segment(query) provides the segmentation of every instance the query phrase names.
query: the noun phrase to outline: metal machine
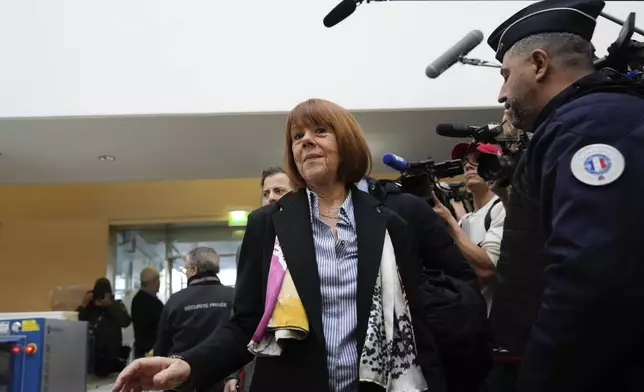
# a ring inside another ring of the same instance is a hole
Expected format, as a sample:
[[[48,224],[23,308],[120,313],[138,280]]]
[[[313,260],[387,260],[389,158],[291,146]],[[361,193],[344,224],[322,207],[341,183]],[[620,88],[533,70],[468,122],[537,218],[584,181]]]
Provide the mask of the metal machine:
[[[49,318],[47,313],[37,314],[0,314],[0,392],[85,392],[87,388],[87,360],[88,354],[87,323],[71,320],[67,317]]]

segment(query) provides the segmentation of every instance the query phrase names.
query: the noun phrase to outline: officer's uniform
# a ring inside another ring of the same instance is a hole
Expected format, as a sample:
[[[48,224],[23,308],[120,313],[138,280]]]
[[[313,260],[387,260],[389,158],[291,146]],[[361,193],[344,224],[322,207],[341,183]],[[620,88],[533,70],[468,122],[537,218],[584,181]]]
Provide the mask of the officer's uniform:
[[[229,320],[232,311],[233,295],[234,288],[222,285],[218,277],[213,273],[205,273],[202,272],[188,279],[188,287],[172,295],[168,300],[162,312],[156,344],[154,350],[154,356],[167,356],[186,351],[197,345],[218,329],[222,325]],[[223,384],[220,383],[206,390],[211,391],[219,391],[223,390]],[[194,388],[188,386],[180,390],[192,392]],[[198,388],[196,392],[202,392]]]
[[[644,95],[635,95],[636,88],[607,90],[618,83],[606,73],[598,72],[581,79],[552,99],[543,109],[534,125],[534,135],[515,172],[513,190],[521,199],[531,201],[538,209],[548,262],[544,275],[545,287],[534,326],[530,334],[519,379],[519,391],[575,392],[580,391],[643,391],[644,385],[644,254],[640,249],[644,239],[644,181]],[[546,1],[531,5],[506,21],[490,36],[488,43],[496,51],[499,62],[514,43],[533,34],[551,32],[570,32],[591,40],[596,18],[604,7],[603,1]],[[497,289],[493,314],[504,289],[503,284]],[[500,264],[498,272],[506,281],[516,278],[504,273]],[[524,264],[525,260],[515,259],[508,262]],[[510,207],[507,223],[513,214]],[[536,272],[535,266],[524,266]]]

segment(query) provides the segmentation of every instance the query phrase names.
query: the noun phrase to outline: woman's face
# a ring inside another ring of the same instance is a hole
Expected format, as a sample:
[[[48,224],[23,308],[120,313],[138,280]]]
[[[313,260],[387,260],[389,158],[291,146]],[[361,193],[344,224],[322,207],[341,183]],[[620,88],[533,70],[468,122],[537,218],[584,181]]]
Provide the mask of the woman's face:
[[[316,186],[335,183],[338,180],[337,175],[340,161],[336,137],[333,131],[322,126],[311,126],[304,128],[294,128],[291,132],[293,157],[299,173],[306,183]]]

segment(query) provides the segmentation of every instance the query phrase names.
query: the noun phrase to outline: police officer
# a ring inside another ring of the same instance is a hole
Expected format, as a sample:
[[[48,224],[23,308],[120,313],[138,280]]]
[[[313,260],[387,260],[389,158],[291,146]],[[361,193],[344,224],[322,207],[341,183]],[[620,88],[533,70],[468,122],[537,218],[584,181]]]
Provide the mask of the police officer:
[[[220,269],[220,257],[214,249],[205,247],[198,247],[189,252],[186,262],[186,274],[188,278],[188,287],[172,295],[168,300],[162,312],[154,355],[159,356],[167,356],[190,349],[207,338],[210,334],[215,333],[219,326],[229,320],[232,310],[233,294],[234,288],[222,285],[217,275]],[[219,392],[223,390],[223,382],[207,389],[208,392]],[[181,391],[200,392],[207,391],[186,387]]]
[[[518,384],[520,391],[574,392],[579,391],[644,391],[644,299],[644,256],[641,251],[644,229],[642,194],[644,187],[641,177],[644,171],[644,95],[634,84],[609,71],[595,72],[590,41],[604,2],[591,0],[550,0],[533,4],[515,14],[492,33],[488,41],[502,65],[501,74],[504,80],[498,100],[512,110],[514,127],[534,132],[528,148],[516,168],[510,200],[519,192],[526,207],[528,201],[539,214],[548,260],[544,276],[545,287],[524,356]],[[505,281],[517,278],[505,275]],[[492,310],[499,300],[497,294]],[[525,263],[517,259],[510,263]]]

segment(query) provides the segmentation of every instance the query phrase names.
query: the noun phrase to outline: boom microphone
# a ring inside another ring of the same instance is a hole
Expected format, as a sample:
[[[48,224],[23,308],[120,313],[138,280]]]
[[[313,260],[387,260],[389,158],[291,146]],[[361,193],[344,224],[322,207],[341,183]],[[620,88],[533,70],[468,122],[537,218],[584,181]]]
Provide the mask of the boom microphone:
[[[383,163],[393,169],[400,172],[404,172],[409,166],[407,160],[394,154],[388,153],[383,155]]]
[[[426,76],[432,79],[436,78],[466,55],[482,42],[484,38],[483,33],[479,30],[474,30],[470,32],[462,39],[438,58],[426,68]]]
[[[445,137],[466,138],[471,137],[474,132],[478,129],[478,127],[472,126],[468,126],[460,124],[451,124],[443,123],[436,126],[436,133],[441,136]]]
[[[491,123],[481,126],[469,126],[457,124],[439,124],[436,128],[436,133],[441,136],[447,137],[464,138],[472,138],[478,142],[490,143],[497,139],[497,137],[503,133],[503,126],[505,122],[500,124],[496,123]]]
[[[351,15],[355,11],[357,7],[356,0],[342,0],[336,7],[331,10],[323,20],[324,26],[328,28],[332,27],[339,23]]]

